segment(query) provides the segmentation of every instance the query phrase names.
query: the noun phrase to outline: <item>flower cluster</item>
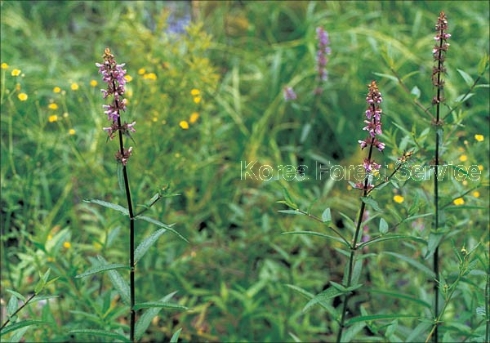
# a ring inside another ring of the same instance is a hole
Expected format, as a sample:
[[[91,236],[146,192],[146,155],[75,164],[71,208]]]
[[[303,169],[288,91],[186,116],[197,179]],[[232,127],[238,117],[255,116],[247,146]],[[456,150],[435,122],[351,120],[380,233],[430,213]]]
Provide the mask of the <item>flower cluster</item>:
[[[96,63],[103,80],[107,85],[107,89],[102,89],[101,91],[105,100],[108,96],[113,96],[113,100],[111,104],[107,105],[103,105],[104,111],[108,118],[108,120],[112,122],[111,126],[102,128],[108,133],[110,139],[113,139],[117,131],[122,135],[130,136],[130,132],[135,132],[135,122],[121,124],[120,113],[126,110],[126,100],[122,97],[125,92],[126,77],[125,79],[126,70],[122,69],[125,64],[117,64],[109,48],[106,48],[103,57],[104,61],[102,64]],[[127,149],[121,148],[116,155],[116,159],[125,166],[132,152],[132,148]]]
[[[370,148],[368,157],[364,159],[363,166],[367,174],[370,174],[379,171],[381,166],[371,158],[373,146],[382,152],[386,145],[378,140],[377,136],[382,134],[382,123],[381,119],[382,111],[380,105],[383,100],[381,94],[378,89],[376,82],[372,81],[369,85],[369,90],[366,99],[368,106],[367,110],[364,112],[367,119],[363,121],[366,125],[363,130],[367,131],[369,135],[366,139],[357,141],[360,144],[361,150],[369,146]],[[371,188],[373,187],[366,184],[358,183],[355,188],[365,189],[366,187]]]
[[[432,82],[434,86],[438,89],[437,95],[433,98],[432,103],[437,104],[441,103],[444,100],[442,96],[441,91],[444,87],[444,81],[442,75],[447,71],[444,65],[446,53],[449,47],[447,40],[452,36],[446,32],[448,28],[448,24],[446,16],[443,11],[441,12],[435,27],[437,33],[435,37],[436,43],[432,51],[435,63],[432,72]]]
[[[330,43],[328,33],[323,28],[319,27],[316,29],[318,44],[317,53],[316,57],[318,78],[322,82],[328,80],[328,75],[326,67],[328,60],[327,55],[331,54],[331,50],[329,46]],[[318,94],[321,90],[319,88],[314,92]]]

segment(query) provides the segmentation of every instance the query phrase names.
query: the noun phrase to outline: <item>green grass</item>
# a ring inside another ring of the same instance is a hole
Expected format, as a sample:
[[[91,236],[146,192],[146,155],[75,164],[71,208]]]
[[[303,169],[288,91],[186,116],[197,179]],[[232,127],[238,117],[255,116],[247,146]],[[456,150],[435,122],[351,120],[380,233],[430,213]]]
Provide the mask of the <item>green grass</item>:
[[[429,116],[412,103],[415,97],[428,108],[434,93],[431,79],[434,26],[441,9],[448,15],[451,38],[447,59],[446,104],[455,109],[445,120],[442,159],[454,165],[481,167],[479,181],[447,179],[440,186],[445,236],[440,246],[443,296],[451,294],[440,331],[439,341],[482,341],[485,336],[484,291],[488,284],[489,126],[488,67],[483,73],[469,100],[462,102],[456,100],[470,88],[459,69],[476,80],[482,60],[488,59],[489,7],[487,2],[197,2],[195,23],[184,36],[165,34],[166,4],[159,2],[27,2],[4,1],[1,5],[1,61],[9,66],[1,70],[1,114],[2,325],[13,290],[27,298],[48,269],[53,282],[46,285],[42,294],[56,297],[26,306],[17,319],[43,320],[50,325],[31,325],[23,334],[26,341],[105,341],[100,336],[70,335],[70,330],[95,329],[128,334],[128,312],[105,274],[80,279],[75,277],[97,263],[98,254],[112,263],[127,263],[128,234],[125,217],[82,200],[96,198],[124,205],[125,197],[117,182],[114,142],[109,142],[102,128],[109,125],[102,108],[100,76],[95,65],[108,45],[133,79],[127,85],[128,108],[126,118],[137,122],[129,171],[135,204],[143,204],[162,188],[179,196],[164,198],[149,210],[149,216],[171,224],[189,243],[170,233],[163,235],[138,264],[136,278],[137,302],[154,301],[176,291],[172,300],[190,310],[162,310],[143,335],[143,341],[167,341],[181,327],[181,341],[294,341],[334,341],[339,327],[334,318],[341,308],[339,299],[330,299],[303,310],[310,299],[335,283],[341,284],[347,259],[339,242],[321,237],[281,233],[304,230],[331,234],[327,228],[308,218],[283,214],[284,187],[298,207],[320,217],[325,208],[331,208],[333,226],[350,235],[348,218],[355,220],[360,204],[359,194],[344,180],[317,179],[316,164],[360,165],[364,156],[356,140],[364,138],[363,125],[367,85],[375,78],[383,95],[384,139],[387,147],[379,162],[393,165],[406,149],[413,149],[412,165],[428,166],[434,154],[434,138]],[[360,282],[365,285],[350,298],[349,319],[363,315],[388,315],[383,319],[351,325],[354,341],[425,341],[431,326],[433,302],[430,247],[414,239],[379,242],[365,247]],[[387,186],[375,193],[382,212],[369,209],[373,218],[368,224],[370,236],[377,236],[380,218],[388,222],[389,232],[429,241],[432,221],[432,182],[419,182],[412,179]],[[329,76],[318,104],[311,93],[317,84],[315,66],[315,29],[320,25],[330,34]],[[257,161],[253,171],[270,165],[280,180],[243,179],[242,163]],[[308,181],[286,181],[281,166],[306,164]],[[156,228],[139,220],[135,231],[139,243]],[[303,128],[314,110],[316,119],[304,144],[299,144]],[[285,102],[282,94],[285,85],[293,86],[299,98],[294,102]],[[200,117],[185,130],[178,125],[195,113]],[[401,77],[409,92],[404,91],[393,72]],[[191,90],[199,90],[201,100],[196,102]],[[403,203],[395,203],[394,195],[403,195]],[[29,96],[24,102],[19,99],[20,92]],[[1,337],[15,340],[14,332]]]

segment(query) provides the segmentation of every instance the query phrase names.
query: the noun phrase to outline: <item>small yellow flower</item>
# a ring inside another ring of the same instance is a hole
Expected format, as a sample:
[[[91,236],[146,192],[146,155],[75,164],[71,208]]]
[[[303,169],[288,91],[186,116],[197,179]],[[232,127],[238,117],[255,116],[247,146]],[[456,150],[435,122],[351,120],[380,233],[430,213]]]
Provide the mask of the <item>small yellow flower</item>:
[[[483,165],[478,165],[478,167],[479,171],[483,171],[484,168]]]
[[[199,113],[195,112],[193,112],[190,117],[189,121],[192,125],[193,124],[199,119]]]
[[[90,82],[90,86],[95,88],[98,84],[98,82],[97,81],[92,79]]]
[[[68,112],[64,112],[63,115],[64,118],[68,118],[69,115]]]
[[[55,103],[50,103],[48,106],[48,108],[52,110],[56,110],[58,109],[58,105]]]
[[[468,159],[467,155],[464,155],[464,154],[460,156],[459,160],[462,162],[464,162],[468,160]]]
[[[459,206],[464,204],[465,202],[463,198],[458,198],[453,201],[454,205]]]
[[[158,121],[158,117],[154,116],[152,119],[153,122],[157,122]]]
[[[146,72],[147,71],[143,68],[141,68],[138,70],[138,74],[141,75],[145,74]]]
[[[124,77],[126,81],[127,83],[128,81],[128,83],[132,81],[134,79],[129,75],[125,75]]]
[[[28,99],[28,95],[25,93],[19,93],[18,95],[18,99],[21,101],[26,101]]]
[[[480,197],[480,193],[477,191],[475,191],[472,193],[475,198],[476,198]]]
[[[69,242],[64,242],[63,245],[64,248],[67,249],[71,248],[71,243]]]
[[[56,93],[60,93],[61,92],[61,88],[57,86],[53,88],[53,92]]]
[[[193,99],[193,101],[197,104],[199,104],[201,101],[201,97],[199,96],[195,96]]]
[[[19,69],[13,69],[11,73],[11,75],[15,77],[20,75],[21,74],[21,70]]]
[[[8,69],[8,67],[9,67],[7,63],[3,62],[2,64],[1,62],[1,69]]]
[[[148,73],[143,75],[143,79],[152,80],[153,80],[153,81],[157,79],[157,75],[154,73]]]
[[[194,89],[191,90],[190,94],[193,96],[198,96],[200,95],[200,91],[199,90],[194,88]]]
[[[482,142],[484,140],[484,136],[480,134],[477,134],[474,136],[475,138],[478,142]]]
[[[76,131],[73,129],[71,129],[68,131],[69,135],[75,135]]]
[[[189,128],[189,123],[186,121],[180,121],[179,126],[184,130],[190,129]]]
[[[56,115],[50,115],[48,118],[48,122],[53,123],[51,122],[56,122],[58,120],[58,116]]]
[[[71,90],[75,91],[79,89],[79,85],[76,83],[72,83],[71,86]]]
[[[395,195],[393,198],[393,199],[395,202],[400,204],[404,202],[404,197],[400,195]]]

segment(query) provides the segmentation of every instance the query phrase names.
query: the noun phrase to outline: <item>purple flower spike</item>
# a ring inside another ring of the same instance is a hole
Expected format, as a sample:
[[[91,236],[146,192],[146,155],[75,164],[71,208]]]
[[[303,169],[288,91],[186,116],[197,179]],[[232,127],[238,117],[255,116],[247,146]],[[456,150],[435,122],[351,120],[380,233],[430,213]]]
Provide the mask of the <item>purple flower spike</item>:
[[[121,112],[126,110],[126,100],[122,97],[125,92],[126,77],[125,79],[126,72],[123,68],[125,64],[117,64],[109,48],[106,48],[103,56],[104,62],[94,64],[99,68],[99,72],[102,76],[102,80],[107,84],[107,88],[101,90],[104,99],[105,99],[112,95],[112,102],[108,105],[103,105],[104,112],[111,123],[111,126],[102,128],[106,132],[111,140],[112,140],[117,132],[119,132],[120,136],[124,134],[130,137],[130,133],[135,131],[135,122],[121,124]],[[116,159],[125,166],[132,153],[132,148],[126,149],[122,148],[122,138],[121,141],[121,148],[116,155]]]
[[[328,33],[327,31],[320,27],[319,26],[316,30],[318,43],[317,54],[316,58],[317,66],[318,79],[322,82],[328,80],[328,74],[326,68],[328,61],[327,55],[331,54],[331,50],[329,46],[330,43]],[[316,89],[315,94],[319,94],[320,90]]]

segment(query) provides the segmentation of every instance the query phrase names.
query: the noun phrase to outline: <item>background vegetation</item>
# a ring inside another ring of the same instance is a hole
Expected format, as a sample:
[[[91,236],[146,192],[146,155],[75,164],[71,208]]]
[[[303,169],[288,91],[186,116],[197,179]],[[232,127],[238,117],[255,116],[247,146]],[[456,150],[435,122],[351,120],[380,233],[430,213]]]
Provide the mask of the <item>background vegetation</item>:
[[[434,26],[441,9],[448,15],[451,36],[447,62],[446,95],[449,106],[458,108],[446,118],[444,160],[455,165],[477,166],[482,173],[478,181],[448,179],[442,187],[447,234],[441,246],[442,270],[449,285],[457,278],[462,248],[472,252],[470,272],[465,275],[445,316],[444,340],[478,340],[484,334],[484,291],[488,276],[488,173],[489,103],[488,88],[474,88],[471,98],[459,101],[469,88],[461,71],[476,79],[489,42],[489,4],[483,1],[291,2],[202,1],[176,5],[163,2],[65,1],[1,2],[1,107],[2,324],[11,289],[25,296],[33,293],[35,284],[49,268],[55,281],[46,286],[45,294],[57,297],[33,303],[19,316],[44,319],[49,325],[30,326],[22,332],[27,341],[86,341],[87,337],[68,334],[74,328],[118,330],[127,324],[126,311],[108,281],[75,278],[102,254],[113,263],[127,263],[128,240],[123,218],[82,201],[93,197],[123,204],[124,195],[117,186],[115,150],[102,128],[109,125],[102,109],[101,82],[95,66],[107,45],[129,72],[127,120],[137,121],[129,172],[137,205],[161,189],[180,196],[166,198],[151,209],[152,216],[170,224],[190,242],[186,243],[171,234],[162,236],[137,267],[138,300],[151,301],[176,290],[175,300],[191,310],[161,312],[153,321],[142,341],[167,341],[179,327],[183,341],[286,341],[297,337],[303,341],[333,341],[336,328],[327,310],[317,305],[303,311],[308,299],[284,285],[291,284],[316,294],[327,288],[330,281],[341,283],[346,259],[338,250],[338,243],[311,236],[280,235],[289,231],[323,229],[308,218],[281,214],[284,187],[299,205],[319,215],[330,206],[334,225],[348,231],[345,217],[354,218],[359,206],[358,193],[344,180],[320,179],[315,171],[316,165],[358,165],[364,157],[356,140],[365,138],[362,130],[367,84],[375,78],[383,95],[385,151],[383,164],[393,164],[405,149],[415,149],[413,164],[428,165],[433,154],[430,118],[413,104],[414,97],[428,107],[434,94],[431,78]],[[366,288],[410,294],[411,299],[397,299],[381,294],[363,292],[353,298],[351,312],[415,314],[421,318],[431,319],[430,309],[420,307],[413,298],[432,303],[427,248],[413,242],[395,242],[370,246],[362,277]],[[391,231],[427,238],[431,227],[431,199],[432,182],[409,181],[381,189],[376,196]],[[373,322],[358,331],[357,340],[406,340],[418,323],[417,318]],[[320,26],[329,32],[332,52],[320,102],[314,105],[316,40],[315,29]],[[255,172],[262,165],[272,166],[277,174],[270,180],[243,177],[243,163],[255,162]],[[279,165],[306,166],[307,181],[285,181]],[[315,123],[303,144],[298,143],[311,112],[315,111]],[[291,103],[283,99],[283,87],[293,86],[299,98]],[[149,235],[155,228],[138,222],[137,241]],[[191,12],[192,25],[182,33],[181,26]],[[402,77],[409,92],[403,91],[392,70]],[[421,215],[420,219],[399,223],[408,215]],[[479,83],[489,84],[488,68]],[[418,332],[412,340],[425,339],[426,332]],[[373,221],[368,230],[378,231]],[[392,252],[411,258],[406,261]]]

